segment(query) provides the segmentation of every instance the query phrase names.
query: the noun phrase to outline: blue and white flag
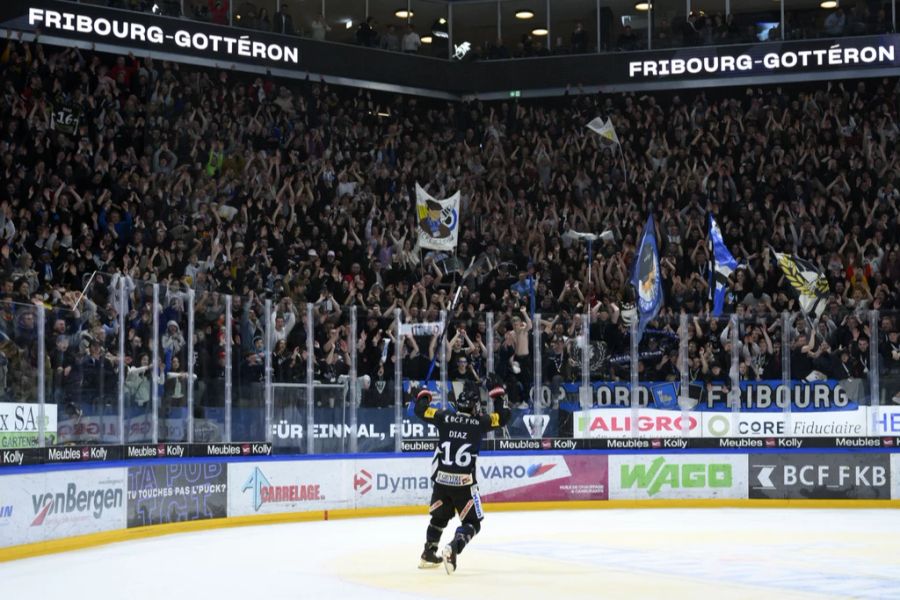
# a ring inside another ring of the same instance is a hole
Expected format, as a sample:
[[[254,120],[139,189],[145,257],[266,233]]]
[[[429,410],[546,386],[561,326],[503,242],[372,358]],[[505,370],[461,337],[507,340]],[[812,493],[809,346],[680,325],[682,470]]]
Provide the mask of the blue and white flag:
[[[633,268],[632,284],[635,290],[636,298],[636,307],[638,316],[637,339],[639,343],[647,323],[657,316],[663,301],[663,295],[661,283],[658,249],[655,233],[654,221],[651,213],[648,219],[643,232]]]
[[[721,231],[711,213],[709,219],[709,232],[708,241],[710,253],[709,286],[713,302],[712,316],[719,316],[723,312],[728,277],[739,265],[724,243]]]

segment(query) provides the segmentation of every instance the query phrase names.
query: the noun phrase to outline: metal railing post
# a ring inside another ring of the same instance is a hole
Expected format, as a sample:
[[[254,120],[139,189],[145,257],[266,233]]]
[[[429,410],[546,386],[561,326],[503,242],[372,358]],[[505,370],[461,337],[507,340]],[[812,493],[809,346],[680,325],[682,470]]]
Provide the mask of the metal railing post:
[[[188,369],[187,388],[187,398],[186,441],[193,444],[194,434],[194,364],[195,360],[194,347],[194,318],[195,296],[193,289],[188,289],[188,327],[187,348],[187,365]]]
[[[119,444],[124,444],[126,440],[125,431],[125,419],[124,415],[125,407],[125,371],[126,367],[125,360],[125,343],[126,339],[125,332],[126,315],[128,302],[126,296],[126,279],[124,274],[119,276],[119,306],[117,307],[119,315],[118,322],[119,329],[118,334],[118,354],[117,358],[118,366],[118,389],[117,393],[118,407],[118,420]]]
[[[233,337],[232,329],[233,325],[232,302],[232,295],[225,295],[225,327],[224,344],[225,362],[224,373],[225,377],[224,388],[224,392],[225,396],[224,401],[225,410],[224,423],[224,442],[232,442],[233,374],[233,357],[232,353]]]
[[[152,407],[151,422],[151,442],[155,444],[159,442],[159,396],[160,374],[159,363],[160,359],[159,350],[159,284],[154,282],[152,296],[152,346],[151,393],[151,403]]]
[[[274,394],[272,377],[273,373],[272,356],[272,341],[274,334],[272,303],[271,298],[266,298],[264,304],[264,329],[265,333],[264,352],[264,407],[265,413],[264,417],[265,439],[268,443],[273,441]]]
[[[402,350],[404,342],[401,333],[402,326],[401,321],[401,311],[398,307],[394,312],[395,332],[397,343],[395,347],[394,386],[394,408],[395,412],[394,419],[395,425],[397,429],[394,444],[394,451],[399,454],[402,450],[402,444],[403,404],[402,357]]]
[[[348,336],[348,346],[350,353],[349,378],[349,400],[350,420],[349,427],[351,432],[350,443],[350,452],[355,454],[358,450],[358,417],[357,413],[359,404],[360,387],[358,381],[357,347],[355,343],[357,336],[357,308],[355,305],[350,307],[350,320]]]
[[[307,319],[306,343],[307,347],[306,374],[307,404],[306,425],[305,429],[307,450],[307,454],[313,454],[315,450],[314,429],[315,424],[314,381],[314,358],[315,344],[314,337],[315,333],[314,328],[314,307],[313,303],[307,303],[306,309]]]
[[[46,443],[45,439],[46,433],[45,413],[46,401],[46,380],[45,376],[46,362],[46,331],[45,322],[46,318],[44,305],[40,304],[37,308],[37,389],[38,411],[38,438],[37,443],[38,447],[45,447]]]

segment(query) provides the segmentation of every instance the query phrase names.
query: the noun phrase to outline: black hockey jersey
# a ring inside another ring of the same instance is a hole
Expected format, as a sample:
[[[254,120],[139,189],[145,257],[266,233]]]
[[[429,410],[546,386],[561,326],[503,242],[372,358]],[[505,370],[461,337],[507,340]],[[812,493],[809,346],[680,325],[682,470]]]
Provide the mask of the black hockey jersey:
[[[454,413],[429,406],[431,399],[429,395],[422,395],[417,400],[415,407],[415,414],[422,419],[434,425],[439,431],[439,442],[432,463],[432,482],[450,486],[468,486],[476,483],[476,464],[481,442],[485,433],[493,429],[502,428],[509,421],[510,413],[506,407],[487,415],[475,416],[462,413]]]

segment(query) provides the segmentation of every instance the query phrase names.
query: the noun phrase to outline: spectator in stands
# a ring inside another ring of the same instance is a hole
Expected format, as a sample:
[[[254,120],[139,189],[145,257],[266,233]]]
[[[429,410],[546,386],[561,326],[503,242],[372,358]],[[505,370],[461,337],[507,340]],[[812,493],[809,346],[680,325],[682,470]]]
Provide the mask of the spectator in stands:
[[[215,24],[222,25],[228,24],[229,20],[229,0],[208,0],[208,5],[210,21]]]
[[[583,29],[583,25],[580,21],[576,23],[575,28],[570,37],[570,47],[572,53],[584,53],[588,51],[589,44],[588,39],[588,33]]]
[[[396,27],[392,24],[388,24],[385,34],[381,38],[380,45],[382,49],[392,51],[400,51],[400,39],[396,32]]]
[[[295,32],[292,18],[289,12],[289,8],[286,2],[282,2],[280,8],[281,9],[274,14],[273,23],[273,32],[288,35],[294,35]]]
[[[324,41],[326,37],[326,33],[331,31],[331,28],[325,20],[324,15],[318,14],[310,23],[311,38],[318,41]]]
[[[263,31],[272,31],[272,20],[266,7],[260,7],[256,16],[254,28]]]
[[[824,23],[824,32],[830,36],[844,36],[847,26],[847,18],[843,7],[837,6],[833,12],[829,14]]]
[[[639,43],[637,35],[632,30],[631,25],[626,25],[618,38],[618,45],[620,50],[629,51],[637,50],[639,47]]]
[[[374,17],[369,17],[363,22],[361,22],[357,29],[356,35],[357,43],[364,46],[373,47],[378,45],[378,34],[376,28],[376,22]]]
[[[405,53],[417,53],[421,45],[421,40],[412,23],[408,23],[406,32],[402,38],[402,51]]]

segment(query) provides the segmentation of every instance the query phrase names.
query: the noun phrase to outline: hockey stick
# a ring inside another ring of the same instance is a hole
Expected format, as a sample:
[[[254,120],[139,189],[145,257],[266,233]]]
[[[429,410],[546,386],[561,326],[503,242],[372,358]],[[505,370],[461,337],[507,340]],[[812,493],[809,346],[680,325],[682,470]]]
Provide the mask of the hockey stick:
[[[461,293],[462,287],[460,284],[456,292],[446,315],[446,321],[443,325],[441,333],[436,346],[435,347],[435,355],[433,356],[427,372],[425,382],[426,384],[431,381],[431,377],[438,357],[440,354],[441,349],[446,339],[447,332],[451,324],[453,315]]]

